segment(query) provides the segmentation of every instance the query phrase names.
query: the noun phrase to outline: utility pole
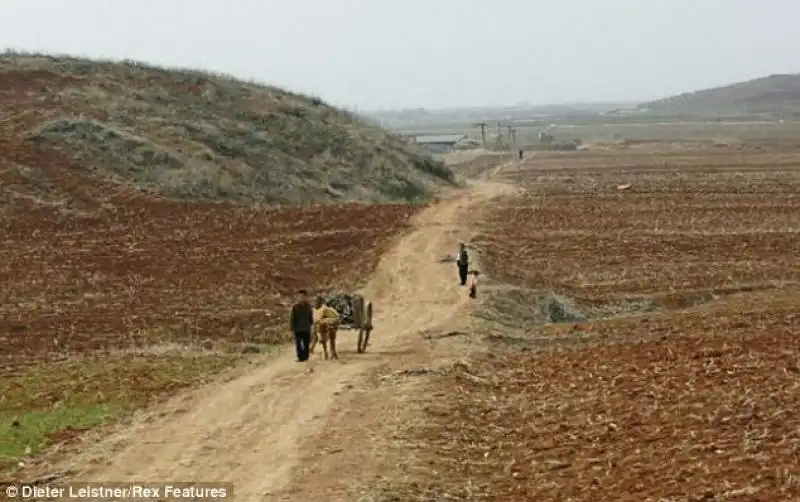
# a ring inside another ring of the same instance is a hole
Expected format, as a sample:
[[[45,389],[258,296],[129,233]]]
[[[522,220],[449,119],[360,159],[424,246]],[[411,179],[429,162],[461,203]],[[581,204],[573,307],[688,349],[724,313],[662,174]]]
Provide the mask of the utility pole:
[[[518,148],[516,137],[517,128],[513,128],[511,131],[511,138],[513,146],[512,150],[515,154]]]
[[[487,123],[483,122],[479,123],[476,123],[472,125],[479,126],[480,126],[481,130],[481,135],[482,145],[485,149],[486,145],[486,133],[485,129],[487,125]]]
[[[515,135],[516,131],[513,127],[513,123],[508,123],[510,124],[507,124],[509,143],[509,148],[510,152],[515,150],[516,142]]]

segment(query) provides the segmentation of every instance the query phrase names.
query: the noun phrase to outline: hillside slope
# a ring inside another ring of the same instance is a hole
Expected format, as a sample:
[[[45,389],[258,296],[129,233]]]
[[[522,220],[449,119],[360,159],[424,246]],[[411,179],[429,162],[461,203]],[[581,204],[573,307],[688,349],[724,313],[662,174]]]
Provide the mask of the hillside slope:
[[[149,192],[184,199],[213,199],[255,201],[264,203],[397,202],[425,200],[438,185],[454,183],[452,172],[426,154],[393,135],[316,99],[261,85],[197,71],[163,69],[132,62],[100,62],[77,58],[5,53],[0,56],[0,160],[0,173],[7,191],[43,193],[56,188],[45,172],[59,162],[79,186],[84,176],[117,189],[130,185]]]
[[[796,116],[800,113],[800,74],[786,74],[782,75],[774,75],[725,86],[686,93],[639,105],[638,109],[646,109],[652,113],[665,114],[687,113],[729,115],[752,113],[782,114]]]

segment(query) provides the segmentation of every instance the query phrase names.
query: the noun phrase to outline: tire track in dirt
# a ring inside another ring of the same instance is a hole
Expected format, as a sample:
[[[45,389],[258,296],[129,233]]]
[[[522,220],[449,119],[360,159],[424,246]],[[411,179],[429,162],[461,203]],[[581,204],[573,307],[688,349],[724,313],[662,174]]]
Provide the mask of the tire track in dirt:
[[[383,258],[363,292],[376,303],[373,345],[366,354],[356,354],[351,350],[340,350],[341,360],[337,362],[322,361],[317,353],[307,365],[296,363],[290,354],[285,353],[232,380],[218,382],[174,399],[145,419],[129,425],[71,459],[64,467],[74,479],[85,481],[178,481],[183,480],[226,481],[234,483],[236,500],[268,500],[288,485],[301,457],[301,445],[307,438],[319,435],[326,417],[339,393],[339,382],[353,382],[382,363],[384,358],[409,347],[421,332],[437,329],[452,321],[465,306],[467,299],[457,284],[452,264],[442,263],[441,256],[450,255],[457,240],[468,236],[468,229],[462,226],[461,216],[497,196],[515,190],[508,185],[480,182],[439,202],[416,217],[412,231],[401,239]],[[340,346],[349,349],[355,345],[351,332],[342,332]],[[324,488],[324,480],[314,480],[318,489]]]

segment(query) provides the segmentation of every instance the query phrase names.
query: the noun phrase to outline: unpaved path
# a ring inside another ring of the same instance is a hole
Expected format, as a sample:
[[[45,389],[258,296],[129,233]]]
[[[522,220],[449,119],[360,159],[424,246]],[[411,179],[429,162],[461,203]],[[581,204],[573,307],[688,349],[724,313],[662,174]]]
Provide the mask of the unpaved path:
[[[212,384],[171,402],[154,417],[106,440],[73,459],[69,468],[75,479],[103,481],[174,481],[185,480],[234,482],[236,500],[267,500],[287,486],[298,466],[301,444],[305,438],[322,433],[320,429],[339,392],[339,382],[353,382],[381,362],[381,355],[404,349],[422,331],[435,329],[452,320],[467,301],[463,288],[459,288],[453,264],[441,262],[443,257],[453,254],[457,239],[468,237],[468,229],[460,228],[460,215],[509,190],[507,185],[480,182],[447,198],[422,212],[415,220],[413,230],[399,241],[383,258],[364,291],[376,304],[375,331],[367,354],[355,354],[352,333],[342,332],[340,362],[324,361],[318,352],[308,364],[298,364],[288,352],[233,380]]]

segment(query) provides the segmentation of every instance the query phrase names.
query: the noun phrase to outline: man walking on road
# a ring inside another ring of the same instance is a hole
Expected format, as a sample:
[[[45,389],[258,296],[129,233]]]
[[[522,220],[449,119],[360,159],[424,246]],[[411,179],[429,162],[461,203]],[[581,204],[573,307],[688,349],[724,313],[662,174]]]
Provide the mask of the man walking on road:
[[[308,298],[306,289],[298,292],[298,301],[293,305],[290,316],[290,328],[293,333],[298,362],[306,362],[309,358],[311,337],[311,333],[313,322],[313,310]]]
[[[460,242],[459,247],[459,251],[456,258],[456,262],[458,267],[460,281],[460,285],[462,286],[466,285],[469,267],[469,259],[465,244]]]

